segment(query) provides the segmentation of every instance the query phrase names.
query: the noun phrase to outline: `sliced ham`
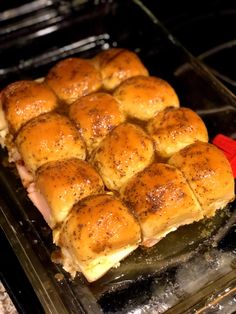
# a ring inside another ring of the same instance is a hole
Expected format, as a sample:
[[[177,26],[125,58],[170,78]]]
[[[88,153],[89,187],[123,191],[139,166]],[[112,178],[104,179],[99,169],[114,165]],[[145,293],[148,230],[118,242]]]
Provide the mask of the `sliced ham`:
[[[37,209],[40,211],[43,216],[45,220],[48,223],[49,227],[51,223],[51,219],[50,208],[47,202],[41,193],[36,189],[35,184],[33,181],[27,188],[28,196]]]
[[[21,179],[21,181],[24,187],[27,188],[30,184],[31,183],[33,182],[33,178],[32,174],[28,171],[24,165],[23,161],[22,160],[18,160],[17,162],[16,160],[16,167],[19,175]]]

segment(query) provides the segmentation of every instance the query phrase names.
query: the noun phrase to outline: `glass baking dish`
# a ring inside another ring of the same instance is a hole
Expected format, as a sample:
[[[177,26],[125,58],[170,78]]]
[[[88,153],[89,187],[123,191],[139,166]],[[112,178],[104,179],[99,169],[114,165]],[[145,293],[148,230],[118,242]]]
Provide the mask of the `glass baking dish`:
[[[227,308],[222,302],[235,294],[236,272],[235,267],[236,249],[234,236],[236,216],[234,202],[225,209],[218,212],[214,218],[182,227],[170,234],[151,249],[138,249],[123,261],[95,283],[90,284],[79,274],[73,281],[58,264],[53,263],[51,259],[55,248],[52,243],[51,231],[37,210],[29,200],[16,174],[14,165],[8,165],[6,152],[1,149],[0,182],[0,224],[40,300],[46,313],[168,313],[199,312],[210,313],[212,306],[218,305]],[[236,111],[236,98],[197,60],[193,58],[140,1],[73,1],[68,11],[59,14],[64,14],[64,18],[42,26],[42,30],[28,29],[23,36],[17,37],[17,33],[12,33],[10,44],[0,42],[0,86],[3,87],[10,82],[21,79],[43,77],[54,63],[63,58],[71,56],[91,57],[100,51],[112,47],[123,47],[136,52],[152,75],[158,76],[168,81],[175,89],[180,99],[181,106],[190,107],[201,115],[207,126],[211,140],[220,132],[235,139]]]

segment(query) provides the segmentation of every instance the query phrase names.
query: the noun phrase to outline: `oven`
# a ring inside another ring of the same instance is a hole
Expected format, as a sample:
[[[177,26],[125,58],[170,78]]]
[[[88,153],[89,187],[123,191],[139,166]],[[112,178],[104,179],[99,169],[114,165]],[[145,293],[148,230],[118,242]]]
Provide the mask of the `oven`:
[[[218,133],[236,140],[236,110],[234,58],[235,45],[236,7],[233,1],[199,1],[194,4],[183,1],[176,3],[169,1],[130,0],[128,1],[98,0],[93,1],[85,0],[63,1],[51,0],[37,0],[18,3],[10,1],[0,9],[0,83],[2,88],[11,82],[23,79],[36,79],[44,77],[50,67],[60,60],[72,56],[91,58],[100,51],[113,47],[124,47],[137,53],[152,75],[160,77],[170,82],[177,92],[182,106],[190,107],[200,115],[207,126],[211,143]],[[7,153],[2,148],[1,152],[0,183],[0,210],[1,242],[3,250],[1,272],[1,280],[19,313],[228,313],[236,312],[236,247],[235,226],[236,220],[235,201],[225,209],[217,212],[214,218],[184,226],[167,236],[151,249],[139,249],[121,262],[119,267],[111,269],[106,275],[91,285],[79,274],[73,281],[60,265],[52,262],[51,255],[55,248],[53,244],[51,231],[37,210],[28,199],[13,166],[7,163]]]

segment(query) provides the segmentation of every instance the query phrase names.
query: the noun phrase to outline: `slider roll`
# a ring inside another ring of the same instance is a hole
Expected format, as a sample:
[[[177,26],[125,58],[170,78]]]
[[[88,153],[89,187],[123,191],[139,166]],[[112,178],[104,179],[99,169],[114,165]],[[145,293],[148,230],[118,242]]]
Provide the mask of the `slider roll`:
[[[152,162],[154,158],[154,149],[152,140],[140,127],[130,123],[123,123],[113,129],[101,143],[93,155],[91,161],[92,163],[100,174],[107,188],[113,190],[119,190],[133,175],[142,170]]]
[[[19,81],[8,85],[6,88],[4,88],[1,94],[2,109],[3,109],[10,133],[14,135],[18,132],[21,127],[28,121],[41,114],[46,113],[52,111],[56,108],[58,104],[57,99],[55,95],[44,83],[40,83],[35,81]]]
[[[47,163],[42,166],[37,170],[34,182],[28,190],[29,192],[29,196],[33,201],[44,198],[40,204],[37,200],[37,205],[43,204],[47,203],[47,208],[38,207],[48,224],[52,228],[61,223],[62,223],[75,203],[76,203],[83,198],[93,194],[104,193],[104,186],[102,180],[98,174],[93,168],[92,166],[85,161],[75,158],[70,158],[70,159],[55,161]]]
[[[131,77],[138,76],[136,75],[148,76],[148,71],[139,58],[135,53],[125,49],[117,48],[112,48],[99,53],[91,60],[95,66],[100,72],[102,77],[103,87],[106,90],[112,90],[116,87],[122,82]]]
[[[154,163],[134,176],[121,190],[121,194],[124,201],[132,208],[140,223],[143,238],[142,245],[149,247],[151,247],[172,231],[183,225],[198,221],[203,218],[203,216],[200,205],[181,172],[174,167],[166,164],[158,163]]]
[[[208,133],[205,125],[201,118],[193,111],[191,109],[180,107],[182,108],[172,108],[170,107],[160,112],[153,118],[148,122],[147,126],[147,130],[150,135],[154,141],[156,151],[158,155],[164,158],[168,158],[172,155],[180,150],[186,146],[191,144],[197,141],[208,142]]]
[[[62,256],[61,261],[65,270],[69,272],[74,277],[76,273],[81,271],[89,282],[95,281],[106,273],[111,268],[118,265],[121,260],[137,248],[141,240],[140,226],[128,209],[120,200],[110,195],[104,194],[86,198],[74,205],[70,213],[66,219],[60,230],[54,231],[54,241],[61,249]]]
[[[69,111],[69,116],[75,123],[86,143],[89,155],[100,143],[113,128],[118,125],[124,121],[124,117],[123,113],[119,110],[119,105],[115,99],[109,94],[99,92],[101,93],[95,93],[82,97],[72,104]]]
[[[22,127],[16,138],[16,145],[20,155],[28,171],[34,174],[39,167],[50,161],[60,160],[73,157],[85,160],[86,154],[86,150],[85,145],[78,131],[73,123],[65,116],[55,113],[49,113],[38,116]]]
[[[181,170],[202,207],[204,216],[209,217],[213,216],[217,210],[225,207],[228,203],[234,199],[234,180],[231,167],[228,161],[222,152],[212,144],[200,142],[196,142],[186,147],[175,154],[169,159],[169,164],[174,166]]]
[[[129,79],[120,84],[115,90],[113,94],[115,98],[120,104],[121,109],[128,117],[135,118],[141,120],[146,121],[152,118],[159,112],[163,111],[167,107],[179,107],[179,101],[177,96],[173,88],[165,81],[159,78],[155,77],[136,76]]]
[[[85,59],[77,58],[68,58],[59,62],[52,67],[47,75],[45,79],[46,84],[53,90],[60,100],[69,105],[79,98],[83,96],[96,91],[101,88],[102,82],[100,72],[96,70],[92,63]]]

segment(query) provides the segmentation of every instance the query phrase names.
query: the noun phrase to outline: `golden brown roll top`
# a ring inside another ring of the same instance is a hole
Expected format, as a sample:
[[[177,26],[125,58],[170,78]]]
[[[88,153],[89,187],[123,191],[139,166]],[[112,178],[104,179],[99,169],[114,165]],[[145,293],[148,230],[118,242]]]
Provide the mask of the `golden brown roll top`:
[[[176,230],[179,226],[197,221],[203,218],[200,206],[192,191],[181,172],[174,167],[166,164],[158,163],[153,163],[141,172],[137,174],[122,188],[121,193],[123,199],[134,211],[137,216],[141,226],[143,240],[142,245],[147,246],[151,246],[155,244],[168,234],[170,232]]]
[[[92,196],[85,199],[74,205],[62,228],[54,233],[54,242],[61,248],[62,256],[62,263],[64,268],[74,276],[77,271],[81,271],[89,282],[95,281],[103,275],[112,267],[118,264],[119,261],[136,249],[141,239],[140,228],[136,220],[125,205],[121,201],[110,195],[104,194],[102,195]]]
[[[154,141],[157,154],[164,158],[168,158],[172,155],[180,150],[186,146],[193,143],[197,141],[208,142],[208,133],[205,125],[201,118],[193,111],[190,109],[181,107],[183,108],[167,108],[159,113],[147,123],[147,130],[150,135]]]
[[[24,162],[26,167],[31,173],[35,173],[38,168],[44,164],[50,161],[60,160],[73,157],[81,159],[85,159],[86,155],[86,150],[85,145],[75,125],[65,116],[55,113],[47,113],[37,117],[30,121],[21,129],[16,138],[16,146]]]
[[[181,170],[181,171],[187,180],[191,188],[198,199],[203,211],[204,216],[210,217],[214,215],[216,210],[225,207],[228,203],[234,199],[234,180],[230,164],[222,152],[213,145],[208,143],[196,142],[186,147],[172,156],[169,161],[169,164],[174,166]]]
[[[142,170],[152,162],[154,158],[154,149],[152,140],[149,137],[140,127],[129,123],[123,123],[113,129],[101,143],[92,158],[92,163],[98,171],[103,179],[104,182],[108,189],[115,190],[119,190],[121,186],[127,182],[133,175]]]
[[[119,110],[119,105],[115,99],[111,95],[104,93],[93,93],[93,94],[82,97],[72,104],[69,111],[69,117],[74,121],[86,143],[89,154],[97,146],[113,128],[124,121],[124,117],[123,113]]]
[[[146,121],[152,118],[159,112],[163,110],[167,107],[179,107],[179,101],[177,96],[173,88],[165,81],[159,78],[155,77],[136,76],[129,79],[120,84],[115,90],[113,94],[115,98],[120,104],[121,108],[127,116],[138,119]]]
[[[103,83],[103,87],[108,90],[112,90],[117,86],[123,81],[131,77],[139,75],[148,76],[148,71],[142,63],[137,54],[128,50],[119,48],[111,48],[100,53],[95,56],[92,61],[97,69],[99,69],[102,76]]]
[[[64,220],[75,203],[87,196],[104,192],[104,186],[101,178],[92,166],[85,161],[75,158],[71,158],[71,159],[49,162],[40,167],[36,173],[35,182],[35,192],[41,194],[46,201],[49,207],[49,211],[46,220],[50,227],[53,228]]]
[[[49,112],[53,110],[57,107],[57,99],[54,93],[43,83],[39,83],[35,81],[19,81],[9,85],[3,90],[1,95],[2,107],[5,114],[5,117],[8,123],[9,131],[14,134],[28,121],[35,117],[39,116],[40,114]]]
[[[87,60],[79,58],[70,58],[62,60],[53,66],[47,75],[45,81],[60,99],[66,103],[70,104],[80,97],[96,91],[102,86],[102,82],[100,72],[96,70],[92,63]]]

